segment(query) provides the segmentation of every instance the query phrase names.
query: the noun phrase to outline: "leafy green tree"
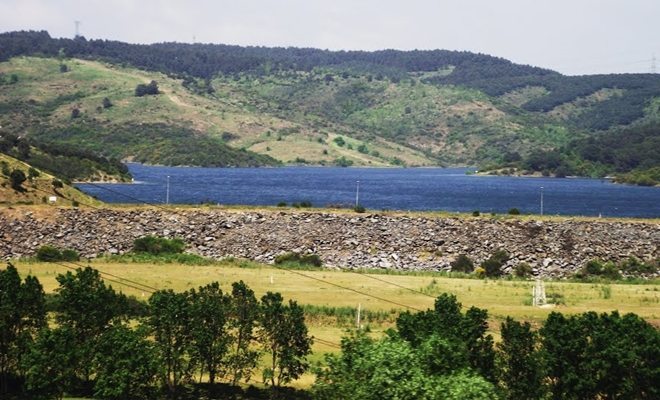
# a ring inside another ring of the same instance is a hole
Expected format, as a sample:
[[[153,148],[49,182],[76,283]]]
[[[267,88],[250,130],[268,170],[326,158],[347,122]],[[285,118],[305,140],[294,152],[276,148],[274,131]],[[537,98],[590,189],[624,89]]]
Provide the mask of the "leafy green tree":
[[[94,364],[96,372],[96,377],[94,385],[94,396],[105,399],[148,399],[153,398],[153,389],[158,370],[158,364],[157,355],[152,342],[146,339],[144,330],[133,330],[125,326],[119,325],[108,330],[100,337],[95,350]]]
[[[263,331],[263,343],[265,350],[271,355],[271,364],[264,371],[264,382],[268,382],[274,387],[278,387],[300,377],[307,369],[309,365],[305,359],[311,352],[312,340],[309,336],[305,323],[303,310],[295,301],[290,300],[288,306],[283,304],[282,294],[269,292],[261,298],[261,313],[260,320]]]
[[[163,384],[173,393],[177,391],[181,384],[190,380],[194,365],[190,356],[191,346],[190,317],[190,306],[187,295],[183,293],[176,293],[171,290],[163,290],[153,293],[149,300],[151,312],[147,322],[153,335],[161,366],[160,377]]]
[[[340,355],[326,355],[327,367],[317,370],[317,379],[312,390],[316,398],[325,400],[336,399],[383,400],[390,399],[452,400],[467,399],[497,399],[497,394],[493,385],[482,378],[471,373],[466,369],[467,359],[454,358],[456,354],[447,354],[443,351],[455,349],[453,345],[446,346],[448,342],[436,336],[432,336],[415,349],[406,341],[391,336],[377,341],[372,340],[363,332],[359,332],[350,337],[342,339],[342,351]],[[441,363],[453,361],[462,362],[453,369],[446,365],[438,369]],[[438,362],[433,355],[439,355],[444,361]],[[429,350],[433,351],[432,355],[428,354]]]
[[[241,381],[249,381],[253,370],[256,366],[259,356],[259,352],[255,350],[252,345],[255,339],[255,331],[259,313],[259,305],[254,293],[243,281],[232,283],[232,289],[230,307],[230,318],[228,326],[231,337],[231,341],[230,350],[227,359],[229,371],[234,386]]]
[[[58,275],[56,279],[60,286],[55,290],[56,294],[55,299],[56,321],[60,326],[68,328],[76,337],[76,346],[80,354],[80,363],[76,366],[78,374],[85,382],[89,383],[94,372],[92,361],[97,340],[106,330],[126,317],[128,309],[128,302],[124,295],[116,293],[111,286],[106,286],[98,271],[89,267],[75,269],[75,273],[69,272]]]
[[[26,190],[22,187],[22,185],[26,180],[27,179],[24,172],[22,170],[18,169],[13,169],[15,170],[12,170],[9,176],[10,184],[13,189],[17,191],[22,191]]]
[[[26,372],[26,386],[28,393],[35,397],[52,398],[62,399],[64,392],[71,390],[79,385],[76,368],[81,361],[76,335],[69,327],[59,327],[54,329],[45,329],[40,332],[33,346],[31,346],[22,363]]]
[[[190,303],[190,325],[193,356],[200,362],[200,379],[204,371],[208,373],[209,383],[213,384],[225,366],[225,357],[228,351],[230,340],[227,324],[230,304],[230,298],[224,295],[217,281],[200,288],[198,291],[193,290],[189,291]]]
[[[21,359],[26,353],[29,346],[33,341],[38,331],[46,325],[46,318],[44,294],[43,289],[37,278],[29,276],[22,282],[17,270],[10,262],[5,270],[0,270],[0,394],[10,392],[9,384],[10,378],[20,377],[23,373],[21,366]]]
[[[491,255],[488,259],[482,262],[481,266],[484,270],[487,277],[500,277],[503,273],[502,268],[509,259],[509,254],[504,250],[498,250]]]
[[[28,170],[28,178],[31,180],[40,176],[40,175],[39,171],[32,167],[31,166]]]
[[[501,326],[502,341],[497,346],[498,350],[497,359],[499,380],[506,394],[506,398],[513,400],[528,400],[544,398],[545,392],[543,381],[545,376],[542,355],[538,348],[540,343],[536,332],[532,331],[529,322],[519,323],[508,316]]]

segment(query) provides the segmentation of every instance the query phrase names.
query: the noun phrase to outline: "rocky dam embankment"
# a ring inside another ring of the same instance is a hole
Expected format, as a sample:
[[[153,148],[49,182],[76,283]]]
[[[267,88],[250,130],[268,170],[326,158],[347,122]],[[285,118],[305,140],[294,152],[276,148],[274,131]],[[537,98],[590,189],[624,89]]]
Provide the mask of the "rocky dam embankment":
[[[460,254],[467,254],[478,264],[499,249],[505,249],[511,256],[506,266],[507,273],[518,263],[525,262],[533,266],[535,274],[543,276],[564,276],[572,274],[589,260],[596,259],[617,261],[630,257],[648,261],[659,258],[660,224],[653,222],[565,219],[536,221],[524,219],[496,217],[439,217],[431,215],[368,214],[340,213],[319,211],[277,210],[180,209],[169,211],[158,209],[103,209],[99,210],[7,208],[0,210],[0,257],[5,259],[34,255],[39,247],[46,244],[75,249],[85,257],[94,257],[100,254],[119,254],[130,250],[134,239],[148,234],[184,238],[188,252],[217,259],[228,257],[244,258],[268,263],[283,252],[307,252],[319,255],[326,266],[344,268],[383,268],[403,270],[448,270],[452,261]]]

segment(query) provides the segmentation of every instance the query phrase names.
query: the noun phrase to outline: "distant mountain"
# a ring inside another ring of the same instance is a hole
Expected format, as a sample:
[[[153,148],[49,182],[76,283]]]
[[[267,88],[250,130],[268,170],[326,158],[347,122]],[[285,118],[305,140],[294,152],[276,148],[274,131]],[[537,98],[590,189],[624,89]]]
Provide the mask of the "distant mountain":
[[[286,163],[336,165],[462,165],[530,167],[537,151],[562,153],[561,172],[598,175],[656,167],[654,160],[643,160],[628,170],[604,159],[593,163],[574,149],[592,139],[600,143],[613,143],[600,137],[624,137],[631,127],[644,126],[653,141],[658,137],[660,74],[619,74],[568,77],[547,69],[516,64],[504,59],[476,53],[440,50],[428,51],[332,51],[313,49],[250,47],[207,44],[166,43],[137,45],[113,41],[51,38],[46,31],[0,33],[0,69],[3,85],[0,95],[0,121],[6,131],[25,132],[36,140],[73,144],[111,156],[170,165],[274,165],[276,160]],[[161,90],[161,95],[135,97],[135,88],[155,80]],[[105,97],[115,106],[106,108],[101,103]],[[74,107],[82,113],[71,119]]]

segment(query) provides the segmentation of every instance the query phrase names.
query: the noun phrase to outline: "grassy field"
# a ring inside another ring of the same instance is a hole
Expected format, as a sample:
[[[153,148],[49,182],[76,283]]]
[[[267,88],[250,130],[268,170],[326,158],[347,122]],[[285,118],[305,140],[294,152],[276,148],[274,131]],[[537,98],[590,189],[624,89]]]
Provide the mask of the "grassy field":
[[[369,327],[376,336],[393,326],[396,316],[408,307],[412,310],[424,310],[433,306],[434,297],[444,292],[454,293],[465,307],[475,306],[488,309],[490,314],[490,331],[498,341],[500,322],[507,316],[530,322],[538,328],[553,309],[565,313],[580,313],[585,311],[635,313],[656,325],[660,325],[660,285],[648,284],[597,284],[558,282],[546,282],[547,295],[560,294],[563,304],[545,308],[531,307],[532,281],[486,280],[451,278],[430,274],[406,274],[398,275],[370,274],[333,270],[298,271],[277,269],[271,266],[245,261],[227,261],[208,266],[192,266],[168,264],[121,263],[93,260],[90,266],[116,277],[105,276],[109,284],[126,294],[146,301],[151,293],[122,285],[119,277],[159,289],[185,290],[216,281],[220,282],[224,291],[230,290],[232,282],[243,280],[253,289],[258,297],[269,291],[280,292],[286,298],[293,299],[302,305],[357,308],[359,304],[367,316],[370,310],[384,312],[392,317],[371,322],[366,315],[361,324]],[[316,339],[310,361],[314,363],[322,361],[325,354],[337,352],[341,338],[354,324],[325,315],[315,314],[307,316],[309,331]],[[56,276],[77,266],[69,263],[65,265],[19,260],[15,264],[23,276],[30,274],[38,278],[48,294],[57,288]],[[307,388],[314,382],[314,376],[309,372],[292,384],[296,387]]]

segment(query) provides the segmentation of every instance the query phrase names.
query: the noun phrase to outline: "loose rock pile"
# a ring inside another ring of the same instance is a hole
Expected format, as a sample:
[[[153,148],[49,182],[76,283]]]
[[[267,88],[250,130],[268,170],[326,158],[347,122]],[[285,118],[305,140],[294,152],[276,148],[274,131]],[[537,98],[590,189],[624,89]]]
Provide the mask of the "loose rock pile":
[[[407,270],[448,270],[452,261],[460,254],[467,254],[478,264],[500,248],[512,254],[504,272],[510,272],[518,263],[525,262],[533,266],[535,275],[558,277],[572,274],[589,260],[596,259],[618,261],[631,256],[647,261],[657,259],[660,240],[660,224],[636,222],[563,220],[559,221],[526,221],[518,219],[400,216],[384,214],[351,214],[287,210],[283,211],[184,210],[170,211],[149,209],[127,210],[113,209],[95,210],[55,209],[49,218],[36,217],[31,211],[22,210],[19,216],[0,209],[0,256],[5,259],[33,255],[40,246],[47,244],[74,249],[87,258],[102,254],[120,254],[130,250],[134,239],[148,234],[184,238],[189,252],[212,258],[236,257],[271,263],[278,254],[289,251],[314,253],[320,256],[326,266],[342,268],[377,268]]]

